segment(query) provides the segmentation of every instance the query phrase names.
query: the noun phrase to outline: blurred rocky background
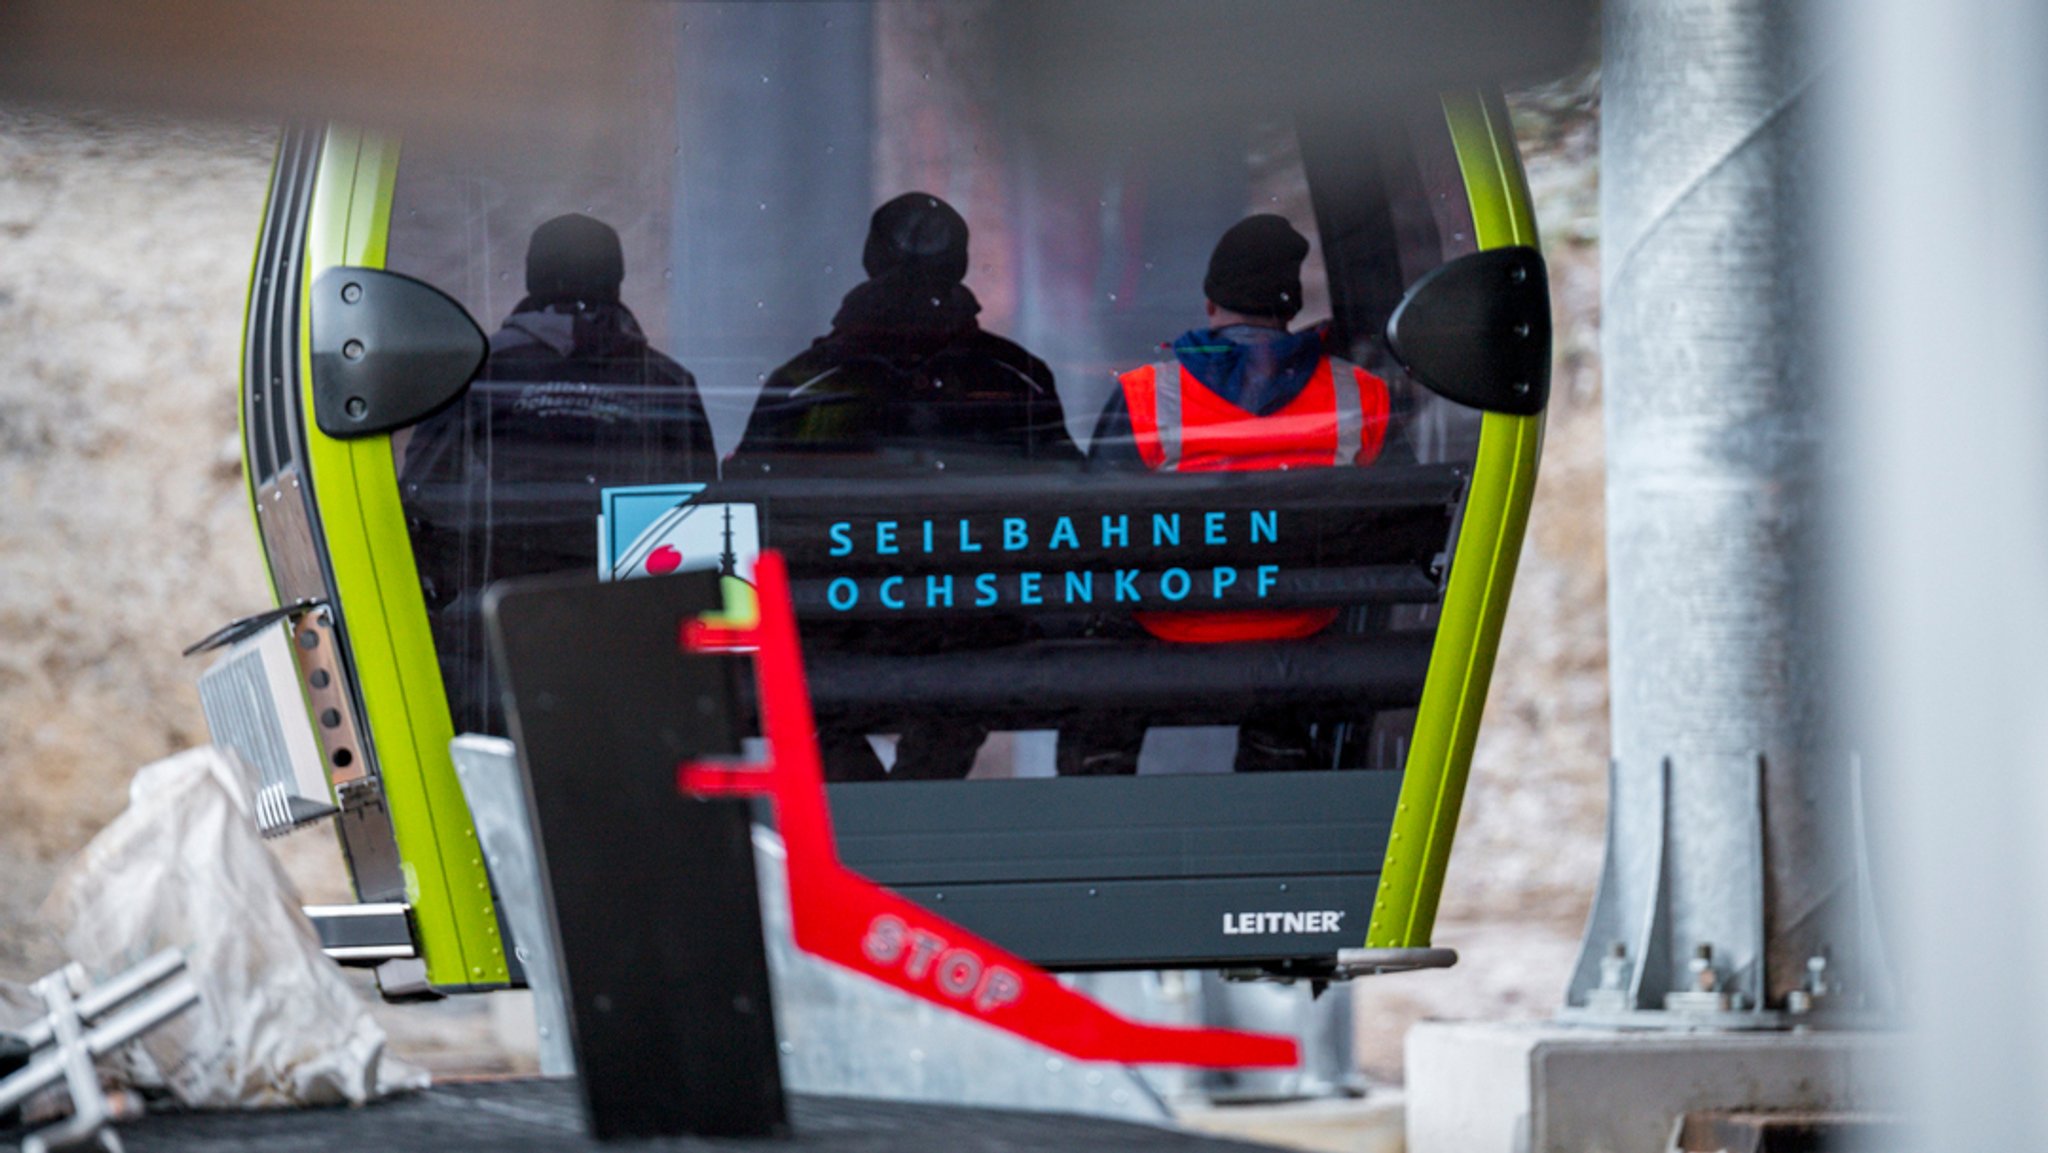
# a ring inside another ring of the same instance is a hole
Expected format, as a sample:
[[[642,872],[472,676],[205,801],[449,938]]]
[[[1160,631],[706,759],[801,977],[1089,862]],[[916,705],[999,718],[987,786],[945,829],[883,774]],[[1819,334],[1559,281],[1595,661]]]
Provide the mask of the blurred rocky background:
[[[138,766],[206,739],[194,682],[199,667],[179,651],[224,621],[270,605],[239,469],[235,396],[246,282],[276,134],[269,124],[182,121],[84,109],[0,107],[0,977],[27,978],[59,963],[34,916],[58,865],[124,806],[127,781]],[[1557,1006],[1600,865],[1607,741],[1600,377],[1598,359],[1597,72],[1510,96],[1551,269],[1557,332],[1557,374],[1536,502],[1436,935],[1464,956],[1457,969],[1363,981],[1357,990],[1359,1060],[1377,1078],[1398,1080],[1402,1032],[1418,1017],[1544,1017]],[[399,1052],[438,1070],[508,1070],[531,1061],[503,1039],[517,1028],[518,1001],[500,996],[379,1010]],[[349,899],[330,836],[313,830],[273,843],[312,902]]]

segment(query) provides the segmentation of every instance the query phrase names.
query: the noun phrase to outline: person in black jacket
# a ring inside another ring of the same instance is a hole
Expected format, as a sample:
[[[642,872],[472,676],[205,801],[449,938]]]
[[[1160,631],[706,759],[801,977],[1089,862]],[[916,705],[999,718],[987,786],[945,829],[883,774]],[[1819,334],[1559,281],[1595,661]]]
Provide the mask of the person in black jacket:
[[[941,475],[1082,463],[1082,456],[1068,432],[1050,368],[1018,344],[979,327],[980,302],[963,282],[969,266],[967,222],[953,207],[929,193],[911,191],[876,209],[862,255],[868,279],[847,293],[828,333],[770,375],[737,452],[724,468],[725,477]],[[894,767],[886,774],[859,727],[821,721],[820,742],[828,780],[957,779],[967,775],[990,728],[969,718],[931,713],[910,705],[895,724],[901,730]],[[1031,635],[1029,622],[1010,615],[977,614],[923,628],[853,623],[807,626],[805,644],[827,649],[909,654],[1010,645]]]
[[[547,220],[531,235],[526,260],[527,294],[491,337],[488,358],[476,381],[486,384],[522,383],[530,387],[480,389],[490,403],[458,404],[421,423],[406,451],[405,474],[441,477],[460,463],[450,458],[486,431],[512,454],[494,462],[493,481],[580,479],[595,475],[601,483],[680,481],[716,473],[716,453],[693,374],[649,343],[635,316],[619,297],[625,269],[619,236],[609,225],[578,213]]]
[[[916,191],[891,199],[874,212],[862,259],[869,279],[847,293],[828,333],[770,375],[728,475],[742,475],[766,456],[778,457],[777,466],[820,474],[836,472],[833,461],[859,456],[866,474],[877,464],[927,465],[935,457],[951,468],[984,464],[1013,469],[1018,460],[1079,461],[1048,366],[1020,346],[979,327],[980,302],[962,282],[968,269],[968,226],[956,209],[933,195]]]
[[[595,524],[603,488],[707,479],[716,474],[717,457],[694,376],[652,345],[619,294],[625,271],[620,237],[613,228],[588,216],[568,213],[543,223],[531,234],[526,259],[526,294],[490,339],[488,359],[465,398],[416,425],[404,450],[400,481],[415,553],[457,728],[502,733],[502,717],[489,685],[476,608],[484,584],[508,577],[565,571],[596,571]]]

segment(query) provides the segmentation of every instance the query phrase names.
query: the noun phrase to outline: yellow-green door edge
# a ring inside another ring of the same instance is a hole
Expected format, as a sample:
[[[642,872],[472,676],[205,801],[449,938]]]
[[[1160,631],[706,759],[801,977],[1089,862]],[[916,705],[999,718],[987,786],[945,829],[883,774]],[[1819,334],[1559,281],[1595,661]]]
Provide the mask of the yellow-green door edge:
[[[389,435],[346,440],[327,438],[310,419],[306,420],[307,467],[320,500],[320,519],[342,617],[362,697],[415,922],[416,940],[431,985],[451,989],[505,984],[509,977],[496,913],[476,833],[448,752],[453,729],[403,512]],[[337,126],[328,129],[319,158],[307,225],[303,300],[312,300],[311,285],[324,270],[339,265],[383,268],[399,151],[397,140]],[[309,309],[298,315],[302,412],[313,412]]]
[[[1367,938],[1367,947],[1419,947],[1429,943],[1535,485],[1543,417],[1486,413],[1483,418],[1471,488],[1468,492]],[[1498,94],[1475,91],[1447,94],[1443,104],[1470,204],[1478,249],[1538,244],[1528,190],[1505,107]]]

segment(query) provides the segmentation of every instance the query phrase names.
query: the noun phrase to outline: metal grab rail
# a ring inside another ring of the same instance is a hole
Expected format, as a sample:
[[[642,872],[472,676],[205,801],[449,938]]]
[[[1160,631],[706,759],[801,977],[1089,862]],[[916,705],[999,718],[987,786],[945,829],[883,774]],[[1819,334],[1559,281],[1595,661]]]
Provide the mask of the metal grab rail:
[[[49,1009],[48,1015],[28,1028],[21,1037],[32,1055],[27,1065],[0,1081],[0,1116],[12,1111],[39,1091],[62,1082],[71,1099],[70,1117],[29,1136],[23,1143],[24,1153],[41,1153],[50,1148],[74,1148],[91,1142],[110,1153],[120,1153],[120,1142],[107,1127],[112,1117],[94,1062],[200,1002],[199,988],[184,975],[186,959],[174,949],[162,951],[98,987],[91,986],[81,965],[72,964],[37,981],[33,987]]]

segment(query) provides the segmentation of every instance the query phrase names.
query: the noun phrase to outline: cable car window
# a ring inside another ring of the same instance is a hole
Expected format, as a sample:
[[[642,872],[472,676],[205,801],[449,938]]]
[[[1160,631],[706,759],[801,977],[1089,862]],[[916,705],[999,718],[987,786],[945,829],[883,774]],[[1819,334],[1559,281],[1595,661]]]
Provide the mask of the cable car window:
[[[985,6],[908,3],[651,6],[620,131],[492,149],[453,139],[407,140],[393,200],[388,265],[449,291],[493,334],[486,368],[462,401],[394,439],[404,503],[457,730],[502,731],[476,604],[490,580],[578,569],[616,580],[714,566],[742,586],[761,547],[790,559],[829,777],[840,783],[1401,769],[1405,759],[1480,416],[1414,384],[1384,349],[1384,324],[1409,284],[1474,245],[1469,208],[1436,96],[1377,93],[1368,116],[1298,115],[1282,95],[1246,100],[1181,132],[1084,130],[1032,103],[1041,92],[1010,74]]]

